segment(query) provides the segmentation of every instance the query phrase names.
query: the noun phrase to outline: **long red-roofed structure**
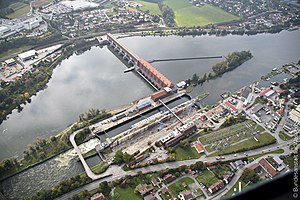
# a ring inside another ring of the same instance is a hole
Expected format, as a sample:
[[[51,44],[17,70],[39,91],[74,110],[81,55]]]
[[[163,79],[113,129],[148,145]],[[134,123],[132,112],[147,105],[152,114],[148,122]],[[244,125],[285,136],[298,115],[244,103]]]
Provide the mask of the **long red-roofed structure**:
[[[139,58],[137,63],[137,67],[138,65],[140,71],[156,85],[160,87],[162,90],[162,88],[167,87],[171,88],[175,85],[173,83],[160,72],[148,62],[144,59],[143,58]]]

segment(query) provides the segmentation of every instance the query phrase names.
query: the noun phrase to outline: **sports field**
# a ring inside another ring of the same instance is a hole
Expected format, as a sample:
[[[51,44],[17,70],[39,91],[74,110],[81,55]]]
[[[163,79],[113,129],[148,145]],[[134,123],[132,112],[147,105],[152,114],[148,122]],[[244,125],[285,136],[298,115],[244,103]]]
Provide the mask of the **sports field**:
[[[142,5],[139,9],[142,11],[147,11],[148,9],[150,13],[153,14],[161,14],[161,12],[157,4],[155,3],[148,2],[141,0],[135,0],[135,2],[140,4]]]
[[[192,4],[187,0],[164,0],[164,3],[171,7],[175,14],[175,21],[178,27],[179,26],[201,26],[211,24],[215,24],[233,21],[234,20],[238,20],[241,18],[226,12],[223,10],[217,7],[207,4],[201,7],[197,7]]]

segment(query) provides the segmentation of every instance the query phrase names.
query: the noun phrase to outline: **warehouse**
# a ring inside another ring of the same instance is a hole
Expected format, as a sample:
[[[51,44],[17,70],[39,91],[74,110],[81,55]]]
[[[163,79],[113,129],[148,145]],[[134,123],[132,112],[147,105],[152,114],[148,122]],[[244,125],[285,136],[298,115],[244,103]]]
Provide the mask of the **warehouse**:
[[[23,62],[28,60],[33,59],[37,56],[37,52],[35,50],[31,50],[26,52],[25,52],[18,55],[18,57],[22,60],[20,61],[24,61]]]

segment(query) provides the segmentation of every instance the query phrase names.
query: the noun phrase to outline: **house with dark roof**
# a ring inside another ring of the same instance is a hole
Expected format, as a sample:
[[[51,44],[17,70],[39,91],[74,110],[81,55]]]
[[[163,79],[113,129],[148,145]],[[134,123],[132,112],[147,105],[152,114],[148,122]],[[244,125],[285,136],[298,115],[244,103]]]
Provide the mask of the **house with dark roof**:
[[[138,184],[140,185],[136,185],[138,186],[136,187],[139,193],[143,196],[145,196],[145,195],[150,193],[154,188],[151,184],[147,185],[148,184]]]
[[[153,177],[151,180],[152,185],[155,186],[159,187],[159,186],[161,183],[161,179],[158,177]]]
[[[223,180],[218,180],[217,182],[212,185],[208,188],[208,191],[212,194],[216,192],[225,186],[225,184]]]
[[[169,183],[175,180],[177,178],[175,176],[171,174],[168,174],[163,177],[165,178],[163,178],[166,183]]]
[[[181,192],[180,192],[178,196],[180,200],[191,200],[195,199],[194,195],[193,194],[190,190],[185,190]]]

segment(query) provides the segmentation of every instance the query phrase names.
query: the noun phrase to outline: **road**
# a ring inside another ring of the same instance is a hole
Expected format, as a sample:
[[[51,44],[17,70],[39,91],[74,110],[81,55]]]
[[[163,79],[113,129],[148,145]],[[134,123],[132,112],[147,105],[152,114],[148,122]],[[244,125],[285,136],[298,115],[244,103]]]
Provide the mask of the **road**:
[[[215,157],[207,157],[203,156],[198,159],[188,160],[173,162],[166,163],[155,165],[128,171],[124,171],[120,166],[116,166],[114,165],[109,167],[107,171],[103,174],[99,175],[99,177],[102,176],[112,174],[111,176],[96,180],[90,183],[72,191],[56,199],[62,200],[69,198],[83,190],[90,190],[94,189],[98,187],[100,182],[107,181],[109,182],[126,176],[127,175],[131,176],[136,175],[139,170],[143,173],[148,173],[162,170],[167,169],[177,168],[182,165],[191,165],[199,161],[206,162],[213,162],[217,161]],[[281,155],[286,155],[290,153],[289,146],[294,142],[291,140],[281,143],[274,144],[269,146],[247,152],[248,156],[256,155],[261,153],[263,153],[259,151],[267,152],[279,149],[280,148],[284,149],[284,153]],[[235,156],[234,154],[226,155],[222,161],[226,161],[228,160],[244,158],[246,156],[242,153],[240,153]],[[267,154],[263,157],[268,156]]]

